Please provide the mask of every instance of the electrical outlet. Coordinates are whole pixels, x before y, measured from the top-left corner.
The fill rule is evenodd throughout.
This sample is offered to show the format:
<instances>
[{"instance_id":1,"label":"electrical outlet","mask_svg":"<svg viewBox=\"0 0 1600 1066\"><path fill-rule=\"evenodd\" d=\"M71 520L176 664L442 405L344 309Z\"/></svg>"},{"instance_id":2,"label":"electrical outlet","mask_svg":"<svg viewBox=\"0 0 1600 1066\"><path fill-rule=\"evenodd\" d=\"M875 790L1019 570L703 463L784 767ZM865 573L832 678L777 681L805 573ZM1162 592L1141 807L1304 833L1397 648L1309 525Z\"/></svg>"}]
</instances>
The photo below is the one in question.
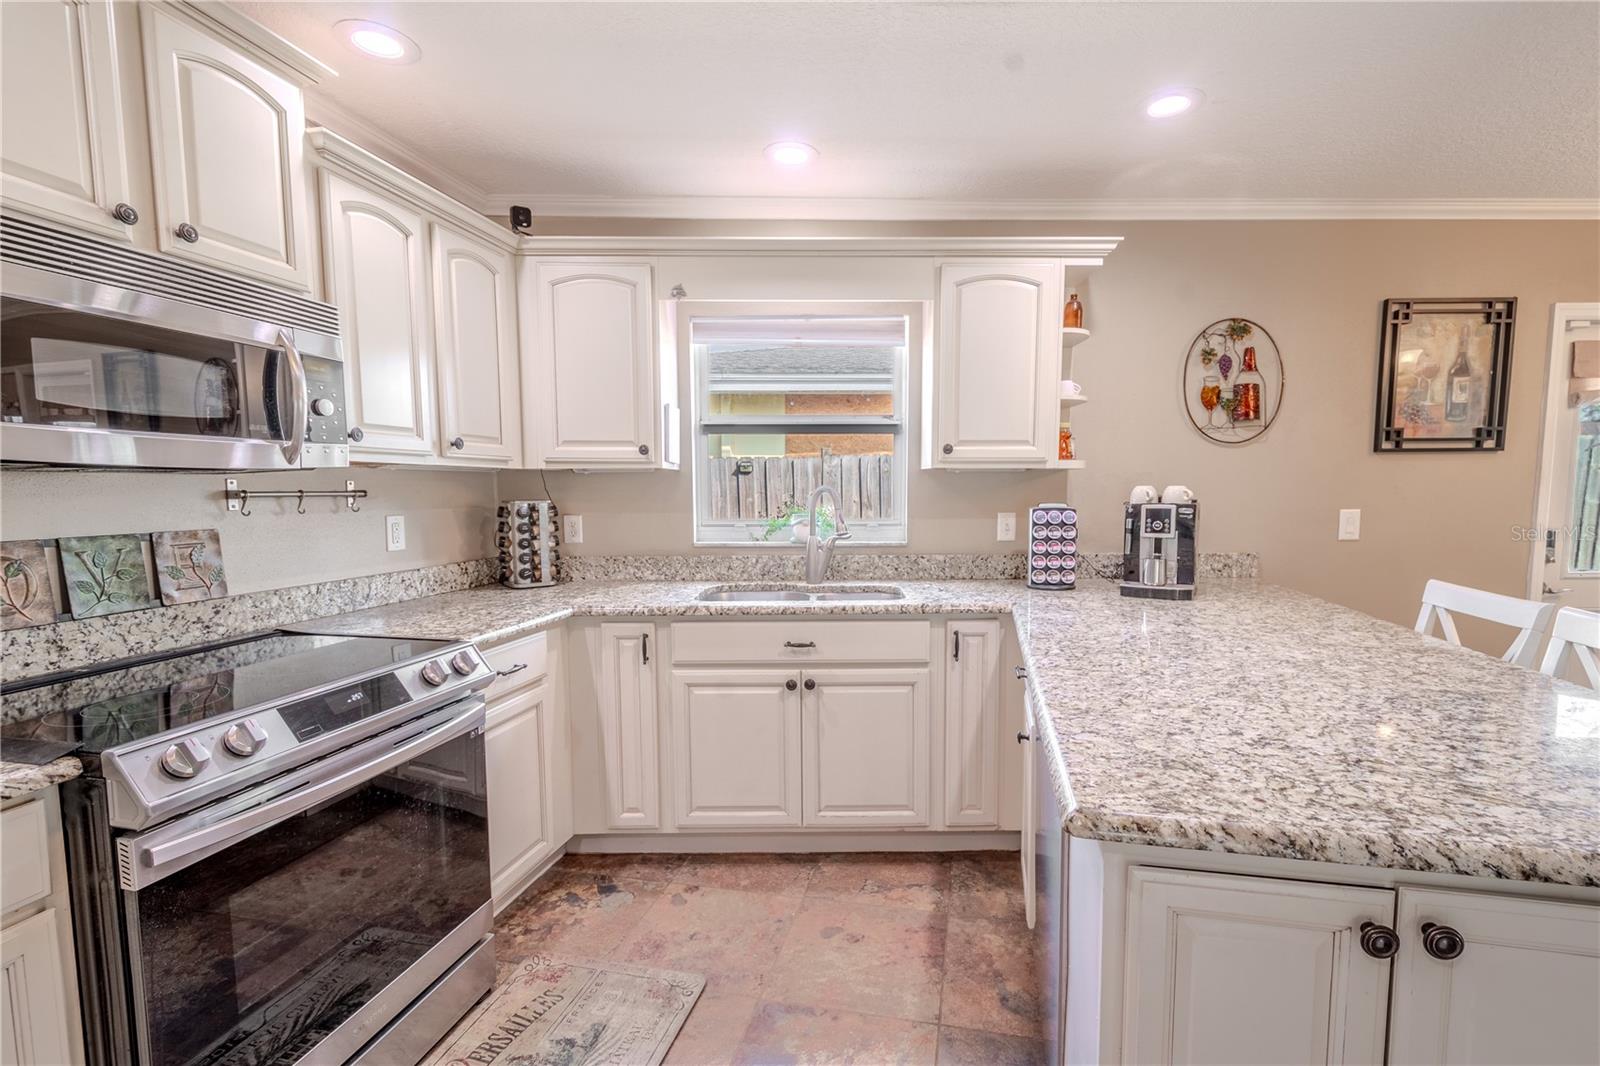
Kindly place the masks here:
<instances>
[{"instance_id":1,"label":"electrical outlet","mask_svg":"<svg viewBox=\"0 0 1600 1066\"><path fill-rule=\"evenodd\" d=\"M997 541L1005 542L1016 541L1016 514L1012 512L1001 512L997 514L996 537Z\"/></svg>"},{"instance_id":2,"label":"electrical outlet","mask_svg":"<svg viewBox=\"0 0 1600 1066\"><path fill-rule=\"evenodd\" d=\"M562 530L564 542L568 544L579 544L583 542L583 515L568 515L562 516L563 525Z\"/></svg>"},{"instance_id":3,"label":"electrical outlet","mask_svg":"<svg viewBox=\"0 0 1600 1066\"><path fill-rule=\"evenodd\" d=\"M385 517L386 527L386 550L391 552L406 549L405 517L401 515L389 515Z\"/></svg>"},{"instance_id":4,"label":"electrical outlet","mask_svg":"<svg viewBox=\"0 0 1600 1066\"><path fill-rule=\"evenodd\" d=\"M1361 511L1357 509L1340 509L1339 514L1339 519L1337 536L1339 540L1359 540Z\"/></svg>"}]
</instances>

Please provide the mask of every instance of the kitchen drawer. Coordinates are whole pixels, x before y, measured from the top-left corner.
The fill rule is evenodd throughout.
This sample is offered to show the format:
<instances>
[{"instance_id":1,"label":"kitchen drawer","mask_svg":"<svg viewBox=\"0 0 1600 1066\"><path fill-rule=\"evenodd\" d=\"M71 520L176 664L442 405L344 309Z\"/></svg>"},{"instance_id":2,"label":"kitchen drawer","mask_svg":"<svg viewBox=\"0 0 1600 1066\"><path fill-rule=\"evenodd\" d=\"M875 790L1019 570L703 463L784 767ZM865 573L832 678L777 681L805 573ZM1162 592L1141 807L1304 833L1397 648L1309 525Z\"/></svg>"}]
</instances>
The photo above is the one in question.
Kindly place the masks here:
<instances>
[{"instance_id":1,"label":"kitchen drawer","mask_svg":"<svg viewBox=\"0 0 1600 1066\"><path fill-rule=\"evenodd\" d=\"M804 663L817 662L927 662L930 658L931 624L926 621L839 621L784 618L770 621L710 622L675 623L672 627L672 659L675 664L720 662Z\"/></svg>"},{"instance_id":2,"label":"kitchen drawer","mask_svg":"<svg viewBox=\"0 0 1600 1066\"><path fill-rule=\"evenodd\" d=\"M485 660L495 670L504 673L486 690L486 698L491 706L500 700L517 693L543 679L548 673L547 633L539 633L535 635L481 651Z\"/></svg>"},{"instance_id":3,"label":"kitchen drawer","mask_svg":"<svg viewBox=\"0 0 1600 1066\"><path fill-rule=\"evenodd\" d=\"M46 803L41 797L0 812L0 837L4 842L0 855L0 911L6 912L48 896L51 889L48 820Z\"/></svg>"}]
</instances>

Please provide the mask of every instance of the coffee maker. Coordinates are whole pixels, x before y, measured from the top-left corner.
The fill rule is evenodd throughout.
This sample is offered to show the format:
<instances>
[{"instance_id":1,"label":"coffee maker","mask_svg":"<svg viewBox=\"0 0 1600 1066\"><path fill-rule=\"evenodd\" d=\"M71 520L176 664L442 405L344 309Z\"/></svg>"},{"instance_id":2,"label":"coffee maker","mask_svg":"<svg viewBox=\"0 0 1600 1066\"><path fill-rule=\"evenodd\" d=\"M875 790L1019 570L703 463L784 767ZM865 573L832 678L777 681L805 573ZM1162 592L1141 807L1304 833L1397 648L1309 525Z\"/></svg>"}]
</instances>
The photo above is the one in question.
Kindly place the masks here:
<instances>
[{"instance_id":1,"label":"coffee maker","mask_svg":"<svg viewBox=\"0 0 1600 1066\"><path fill-rule=\"evenodd\" d=\"M1168 486L1158 497L1153 486L1135 486L1124 511L1124 545L1121 590L1123 596L1173 600L1192 600L1195 592L1197 502L1192 492L1185 486Z\"/></svg>"}]
</instances>

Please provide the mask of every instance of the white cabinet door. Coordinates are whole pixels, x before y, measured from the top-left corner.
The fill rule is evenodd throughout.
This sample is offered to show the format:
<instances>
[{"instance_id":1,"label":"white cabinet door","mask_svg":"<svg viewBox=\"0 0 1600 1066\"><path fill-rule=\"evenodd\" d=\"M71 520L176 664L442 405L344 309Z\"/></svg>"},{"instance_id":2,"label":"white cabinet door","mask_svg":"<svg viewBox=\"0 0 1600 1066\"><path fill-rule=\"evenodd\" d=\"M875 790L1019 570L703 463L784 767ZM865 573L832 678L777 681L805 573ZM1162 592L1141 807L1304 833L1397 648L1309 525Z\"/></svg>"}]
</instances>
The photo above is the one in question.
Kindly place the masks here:
<instances>
[{"instance_id":1,"label":"white cabinet door","mask_svg":"<svg viewBox=\"0 0 1600 1066\"><path fill-rule=\"evenodd\" d=\"M945 729L945 824L952 826L997 826L999 817L1000 623L994 620L952 620L946 627Z\"/></svg>"},{"instance_id":2,"label":"white cabinet door","mask_svg":"<svg viewBox=\"0 0 1600 1066\"><path fill-rule=\"evenodd\" d=\"M936 368L929 380L938 391L930 439L934 467L1034 467L1046 465L1056 454L1058 385L1060 362L1059 317L1062 304L1063 265L1049 261L944 262L939 269Z\"/></svg>"},{"instance_id":3,"label":"white cabinet door","mask_svg":"<svg viewBox=\"0 0 1600 1066\"><path fill-rule=\"evenodd\" d=\"M1382 1062L1390 963L1367 955L1357 943L1362 922L1391 924L1395 895L1387 890L1139 867L1130 870L1125 967L1123 1059L1131 1063L1309 1064Z\"/></svg>"},{"instance_id":4,"label":"white cabinet door","mask_svg":"<svg viewBox=\"0 0 1600 1066\"><path fill-rule=\"evenodd\" d=\"M1037 832L1040 819L1038 774L1040 767L1040 742L1033 737L1034 717L1031 696L1024 695L1026 732L1022 736L1024 747L1022 781L1022 804L1020 862L1025 919L1028 929L1036 928L1037 896Z\"/></svg>"},{"instance_id":5,"label":"white cabinet door","mask_svg":"<svg viewBox=\"0 0 1600 1066\"><path fill-rule=\"evenodd\" d=\"M112 237L129 239L133 228L117 220L112 211L129 200L129 171L125 143L124 103L118 77L112 4L101 0L52 0L40 3L0 4L0 128L0 195L7 204ZM131 206L148 213L149 204Z\"/></svg>"},{"instance_id":6,"label":"white cabinet door","mask_svg":"<svg viewBox=\"0 0 1600 1066\"><path fill-rule=\"evenodd\" d=\"M305 124L302 92L298 86L229 47L163 5L142 4L141 11L158 222L158 245L163 251L306 290L311 280L303 148Z\"/></svg>"},{"instance_id":7,"label":"white cabinet door","mask_svg":"<svg viewBox=\"0 0 1600 1066\"><path fill-rule=\"evenodd\" d=\"M677 826L691 827L801 826L801 744L799 670L773 669L674 670L671 725Z\"/></svg>"},{"instance_id":8,"label":"white cabinet door","mask_svg":"<svg viewBox=\"0 0 1600 1066\"><path fill-rule=\"evenodd\" d=\"M436 223L432 227L434 305L440 406L440 455L445 459L514 466L520 456L521 442L516 323L512 257L506 251Z\"/></svg>"},{"instance_id":9,"label":"white cabinet door","mask_svg":"<svg viewBox=\"0 0 1600 1066\"><path fill-rule=\"evenodd\" d=\"M533 261L536 338L533 345L543 404L540 452L545 465L576 467L652 467L659 464L658 447L660 421L658 372L655 347L651 265L647 262L569 261Z\"/></svg>"},{"instance_id":10,"label":"white cabinet door","mask_svg":"<svg viewBox=\"0 0 1600 1066\"><path fill-rule=\"evenodd\" d=\"M541 684L498 703L487 713L485 736L489 825L489 851L492 893L497 912L513 901L555 846L545 799L550 769L550 686Z\"/></svg>"},{"instance_id":11,"label":"white cabinet door","mask_svg":"<svg viewBox=\"0 0 1600 1066\"><path fill-rule=\"evenodd\" d=\"M1600 999L1600 908L1581 904L1533 900L1468 892L1400 888L1396 926L1400 934L1391 1025L1390 1061L1397 1064L1600 1063L1600 1023L1595 1015ZM1459 935L1459 955L1441 960L1428 952L1425 925L1442 941L1451 933ZM1448 956L1448 944L1435 943L1435 949Z\"/></svg>"},{"instance_id":12,"label":"white cabinet door","mask_svg":"<svg viewBox=\"0 0 1600 1066\"><path fill-rule=\"evenodd\" d=\"M808 826L925 826L929 824L929 669L885 669L805 670L803 683L804 823Z\"/></svg>"},{"instance_id":13,"label":"white cabinet door","mask_svg":"<svg viewBox=\"0 0 1600 1066\"><path fill-rule=\"evenodd\" d=\"M427 237L423 216L397 201L325 169L320 175L325 239L327 299L339 308L348 390L347 424L362 431L362 440L351 444L351 458L390 461L431 457L436 451L432 341L428 289Z\"/></svg>"},{"instance_id":14,"label":"white cabinet door","mask_svg":"<svg viewBox=\"0 0 1600 1066\"><path fill-rule=\"evenodd\" d=\"M77 1062L69 1025L57 910L52 908L34 915L0 932L0 975L4 975L0 993L0 1061L9 1066L52 1066Z\"/></svg>"},{"instance_id":15,"label":"white cabinet door","mask_svg":"<svg viewBox=\"0 0 1600 1066\"><path fill-rule=\"evenodd\" d=\"M608 827L618 829L652 829L660 827L659 798L659 758L657 708L655 627L648 623L605 623L600 626L601 653L598 699Z\"/></svg>"}]
</instances>

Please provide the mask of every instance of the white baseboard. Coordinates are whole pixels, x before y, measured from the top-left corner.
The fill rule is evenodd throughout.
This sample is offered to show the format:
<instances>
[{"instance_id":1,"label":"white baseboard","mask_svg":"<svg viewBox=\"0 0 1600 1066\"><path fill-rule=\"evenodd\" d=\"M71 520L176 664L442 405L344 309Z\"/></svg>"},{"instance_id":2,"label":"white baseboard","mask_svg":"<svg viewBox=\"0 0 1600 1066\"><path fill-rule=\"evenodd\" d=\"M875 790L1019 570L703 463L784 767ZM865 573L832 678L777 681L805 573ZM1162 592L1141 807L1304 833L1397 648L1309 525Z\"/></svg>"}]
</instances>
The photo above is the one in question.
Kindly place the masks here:
<instances>
[{"instance_id":1,"label":"white baseboard","mask_svg":"<svg viewBox=\"0 0 1600 1066\"><path fill-rule=\"evenodd\" d=\"M1013 831L945 831L884 832L880 831L800 833L789 831L731 833L609 834L573 837L566 845L566 852L593 854L644 853L804 853L827 852L928 852L985 850L1020 851L1020 833Z\"/></svg>"}]
</instances>

